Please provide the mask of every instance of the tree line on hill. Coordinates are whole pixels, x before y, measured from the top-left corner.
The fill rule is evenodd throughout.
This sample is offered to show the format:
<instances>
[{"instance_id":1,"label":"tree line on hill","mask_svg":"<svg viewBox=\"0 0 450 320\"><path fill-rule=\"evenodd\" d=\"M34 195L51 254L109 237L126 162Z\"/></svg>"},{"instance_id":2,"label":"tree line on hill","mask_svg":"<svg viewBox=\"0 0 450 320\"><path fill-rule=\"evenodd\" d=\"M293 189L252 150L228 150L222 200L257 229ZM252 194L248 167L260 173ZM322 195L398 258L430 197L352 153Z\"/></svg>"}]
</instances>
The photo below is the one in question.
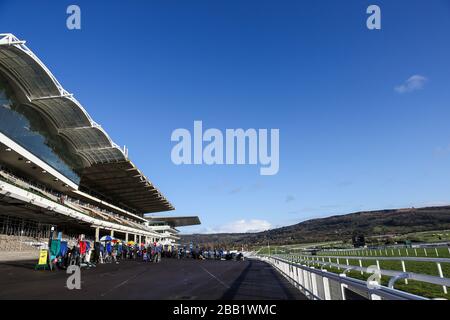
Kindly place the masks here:
<instances>
[{"instance_id":1,"label":"tree line on hill","mask_svg":"<svg viewBox=\"0 0 450 320\"><path fill-rule=\"evenodd\" d=\"M233 233L211 234L194 234L181 236L181 244L193 243L207 247L239 248L243 246L255 247L269 244L283 245L307 243L316 243L332 241L352 242L352 237L356 234L367 237L379 237L393 235L401 235L409 233L437 230L450 230L450 206L396 209L358 212L344 215L339 215L318 219L309 220L293 225L255 233Z\"/></svg>"}]
</instances>

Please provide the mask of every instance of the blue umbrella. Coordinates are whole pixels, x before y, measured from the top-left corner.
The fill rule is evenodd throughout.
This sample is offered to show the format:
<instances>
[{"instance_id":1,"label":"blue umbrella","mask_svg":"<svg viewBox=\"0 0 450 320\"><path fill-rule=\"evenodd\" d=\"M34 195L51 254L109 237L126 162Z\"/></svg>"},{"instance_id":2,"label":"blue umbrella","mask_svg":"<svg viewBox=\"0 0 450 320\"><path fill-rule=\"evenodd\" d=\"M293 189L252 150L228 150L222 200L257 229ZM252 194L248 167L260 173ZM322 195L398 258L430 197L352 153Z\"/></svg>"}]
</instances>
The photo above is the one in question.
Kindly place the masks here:
<instances>
[{"instance_id":1,"label":"blue umbrella","mask_svg":"<svg viewBox=\"0 0 450 320\"><path fill-rule=\"evenodd\" d=\"M108 236L104 236L99 240L102 242L115 240L115 238L111 236L107 235Z\"/></svg>"}]
</instances>

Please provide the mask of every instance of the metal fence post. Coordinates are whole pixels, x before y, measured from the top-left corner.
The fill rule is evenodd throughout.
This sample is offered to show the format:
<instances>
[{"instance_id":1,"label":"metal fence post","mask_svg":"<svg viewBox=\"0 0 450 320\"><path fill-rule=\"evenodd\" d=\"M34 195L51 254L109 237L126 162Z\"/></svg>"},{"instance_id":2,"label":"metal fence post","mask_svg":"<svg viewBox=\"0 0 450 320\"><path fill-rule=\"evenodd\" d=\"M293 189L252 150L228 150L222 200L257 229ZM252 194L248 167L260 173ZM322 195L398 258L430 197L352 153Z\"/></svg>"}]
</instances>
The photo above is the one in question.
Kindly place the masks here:
<instances>
[{"instance_id":1,"label":"metal fence post","mask_svg":"<svg viewBox=\"0 0 450 320\"><path fill-rule=\"evenodd\" d=\"M402 268L403 272L407 273L406 272L406 268L404 260L401 260ZM407 286L408 282L408 279L405 279L405 283Z\"/></svg>"},{"instance_id":2,"label":"metal fence post","mask_svg":"<svg viewBox=\"0 0 450 320\"><path fill-rule=\"evenodd\" d=\"M346 300L345 289L345 288L349 288L348 287L346 284L342 283L340 283L341 292L342 298L342 300ZM342 277L346 277L346 274L341 274L338 276Z\"/></svg>"},{"instance_id":3,"label":"metal fence post","mask_svg":"<svg viewBox=\"0 0 450 320\"><path fill-rule=\"evenodd\" d=\"M373 293L371 293L370 296L371 300L382 300L381 296L377 295Z\"/></svg>"},{"instance_id":4,"label":"metal fence post","mask_svg":"<svg viewBox=\"0 0 450 320\"><path fill-rule=\"evenodd\" d=\"M437 264L438 271L440 278L444 278L444 277L441 265L438 261L436 264ZM445 286L443 286L443 291L446 295L447 293L447 287Z\"/></svg>"},{"instance_id":5,"label":"metal fence post","mask_svg":"<svg viewBox=\"0 0 450 320\"><path fill-rule=\"evenodd\" d=\"M323 273L325 273L325 275L323 275L323 279L324 293L325 300L331 300L331 293L329 281L328 277L326 275L327 271L326 269L322 269Z\"/></svg>"},{"instance_id":6,"label":"metal fence post","mask_svg":"<svg viewBox=\"0 0 450 320\"><path fill-rule=\"evenodd\" d=\"M303 288L305 286L304 281L304 277L303 272L305 271L301 268L297 269L299 270L298 281Z\"/></svg>"},{"instance_id":7,"label":"metal fence post","mask_svg":"<svg viewBox=\"0 0 450 320\"><path fill-rule=\"evenodd\" d=\"M303 276L304 288L308 291L310 290L309 281L308 277L309 279L308 273L310 273L306 270L303 270ZM309 295L309 293L307 292L304 293L307 295Z\"/></svg>"},{"instance_id":8,"label":"metal fence post","mask_svg":"<svg viewBox=\"0 0 450 320\"><path fill-rule=\"evenodd\" d=\"M301 289L300 284L299 274L299 270L298 266L295 266L295 273L296 277L295 279L298 284L299 288L300 289Z\"/></svg>"},{"instance_id":9,"label":"metal fence post","mask_svg":"<svg viewBox=\"0 0 450 320\"><path fill-rule=\"evenodd\" d=\"M317 276L316 274L311 272L312 291L315 296L318 296L318 289L317 280ZM312 269L315 269L313 266Z\"/></svg>"}]
</instances>

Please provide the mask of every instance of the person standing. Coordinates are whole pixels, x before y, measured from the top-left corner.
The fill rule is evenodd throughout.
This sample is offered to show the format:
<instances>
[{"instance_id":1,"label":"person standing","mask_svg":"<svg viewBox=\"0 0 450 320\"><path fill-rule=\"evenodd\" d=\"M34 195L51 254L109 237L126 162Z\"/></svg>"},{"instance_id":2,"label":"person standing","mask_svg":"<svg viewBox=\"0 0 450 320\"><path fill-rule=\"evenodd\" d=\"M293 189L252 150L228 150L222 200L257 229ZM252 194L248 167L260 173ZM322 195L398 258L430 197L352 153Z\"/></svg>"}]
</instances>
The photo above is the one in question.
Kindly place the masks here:
<instances>
[{"instance_id":1,"label":"person standing","mask_svg":"<svg viewBox=\"0 0 450 320\"><path fill-rule=\"evenodd\" d=\"M157 244L157 262L159 263L161 260L162 246L161 244Z\"/></svg>"}]
</instances>

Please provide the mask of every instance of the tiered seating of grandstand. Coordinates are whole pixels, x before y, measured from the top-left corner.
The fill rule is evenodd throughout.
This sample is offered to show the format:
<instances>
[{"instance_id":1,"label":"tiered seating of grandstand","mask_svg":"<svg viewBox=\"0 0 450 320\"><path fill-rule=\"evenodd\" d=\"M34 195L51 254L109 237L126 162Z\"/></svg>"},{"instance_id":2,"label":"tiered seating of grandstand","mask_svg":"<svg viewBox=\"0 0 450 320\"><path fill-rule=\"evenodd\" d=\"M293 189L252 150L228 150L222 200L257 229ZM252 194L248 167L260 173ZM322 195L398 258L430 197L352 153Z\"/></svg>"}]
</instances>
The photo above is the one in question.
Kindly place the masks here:
<instances>
[{"instance_id":1,"label":"tiered seating of grandstand","mask_svg":"<svg viewBox=\"0 0 450 320\"><path fill-rule=\"evenodd\" d=\"M22 179L21 179L2 169L0 169L0 179L13 184L14 185L21 188L36 194L47 198L53 201L58 202L58 197L54 194L50 192L46 191L47 190L43 187L38 187Z\"/></svg>"},{"instance_id":2,"label":"tiered seating of grandstand","mask_svg":"<svg viewBox=\"0 0 450 320\"><path fill-rule=\"evenodd\" d=\"M35 184L18 177L9 172L3 167L0 170L0 179L33 193L63 205L91 217L110 222L117 223L141 230L148 231L149 229L144 225L136 222L112 212L82 201L81 200L72 198L67 195L63 195L47 188Z\"/></svg>"}]
</instances>

